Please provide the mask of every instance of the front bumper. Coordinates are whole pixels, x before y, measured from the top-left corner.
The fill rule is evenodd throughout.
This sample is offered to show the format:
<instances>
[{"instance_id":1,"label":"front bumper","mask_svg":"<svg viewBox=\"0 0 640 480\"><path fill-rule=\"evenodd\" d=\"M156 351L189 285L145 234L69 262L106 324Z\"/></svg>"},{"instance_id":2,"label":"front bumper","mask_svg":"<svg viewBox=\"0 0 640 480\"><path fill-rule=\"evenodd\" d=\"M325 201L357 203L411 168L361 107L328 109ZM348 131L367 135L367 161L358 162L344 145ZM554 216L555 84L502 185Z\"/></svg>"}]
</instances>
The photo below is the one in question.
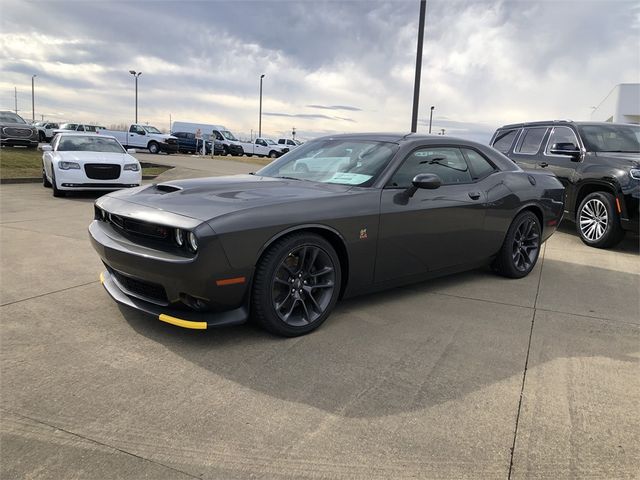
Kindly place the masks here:
<instances>
[{"instance_id":1,"label":"front bumper","mask_svg":"<svg viewBox=\"0 0 640 480\"><path fill-rule=\"evenodd\" d=\"M2 138L0 141L0 145L5 146L20 146L32 148L36 148L39 144L39 140L34 140L27 138Z\"/></svg>"},{"instance_id":2,"label":"front bumper","mask_svg":"<svg viewBox=\"0 0 640 480\"><path fill-rule=\"evenodd\" d=\"M177 153L178 151L178 145L177 143L173 144L170 144L162 142L164 143L159 143L159 149L161 152L168 153Z\"/></svg>"},{"instance_id":3,"label":"front bumper","mask_svg":"<svg viewBox=\"0 0 640 480\"><path fill-rule=\"evenodd\" d=\"M84 166L82 164L80 169L73 169L63 170L56 167L55 174L57 187L61 190L86 190L97 189L112 190L139 186L142 182L142 175L141 168L138 172L127 170L122 170L118 178L112 180L96 179L92 179L87 176L84 170Z\"/></svg>"},{"instance_id":4,"label":"front bumper","mask_svg":"<svg viewBox=\"0 0 640 480\"><path fill-rule=\"evenodd\" d=\"M173 309L156 305L126 294L116 282L114 278L107 270L100 274L100 280L104 288L117 303L124 305L146 314L156 317L158 320L184 328L201 330L213 327L237 325L245 323L248 317L248 313L246 308L242 307L232 310L215 314Z\"/></svg>"},{"instance_id":5,"label":"front bumper","mask_svg":"<svg viewBox=\"0 0 640 480\"><path fill-rule=\"evenodd\" d=\"M195 229L200 239L199 253L193 256L187 256L145 245L104 221L93 220L89 228L90 241L108 270L102 274L103 284L111 296L118 302L173 324L181 324L168 318L203 323L210 327L244 323L248 317L248 299L250 272L241 272L231 269L220 244L215 236L206 238L206 232L211 228L206 224ZM193 299L201 300L206 306L198 310L191 307ZM223 281L232 278L243 278L243 282L231 283ZM185 328L205 328L205 325L191 326L184 324ZM194 229L186 225L178 225L185 228Z\"/></svg>"}]
</instances>

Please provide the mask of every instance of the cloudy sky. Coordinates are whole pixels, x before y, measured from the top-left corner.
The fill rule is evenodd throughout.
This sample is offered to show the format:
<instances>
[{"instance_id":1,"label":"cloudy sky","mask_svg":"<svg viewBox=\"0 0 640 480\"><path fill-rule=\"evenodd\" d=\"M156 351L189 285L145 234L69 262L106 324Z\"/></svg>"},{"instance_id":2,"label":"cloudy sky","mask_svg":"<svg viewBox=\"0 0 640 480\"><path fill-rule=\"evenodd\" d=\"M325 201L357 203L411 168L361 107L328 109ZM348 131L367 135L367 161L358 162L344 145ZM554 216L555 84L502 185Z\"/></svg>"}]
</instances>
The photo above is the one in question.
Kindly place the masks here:
<instances>
[{"instance_id":1,"label":"cloudy sky","mask_svg":"<svg viewBox=\"0 0 640 480\"><path fill-rule=\"evenodd\" d=\"M301 139L331 132L378 131L409 131L411 115L419 1L191 1L50 1L0 0L0 109L14 109L14 86L18 91L18 110L27 120L31 118L31 75L36 74L36 118L116 124L134 121L134 81L129 69L143 72L139 80L139 120L168 130L169 119L222 124L238 134L247 136L258 127L259 74L264 74L263 133L276 137L288 133L294 125ZM485 141L497 125L519 121L554 118L588 119L591 111L618 83L640 82L640 3L636 0L576 1L480 1L428 0L420 102L420 131L426 132L430 105L435 105L434 130Z\"/></svg>"}]
</instances>

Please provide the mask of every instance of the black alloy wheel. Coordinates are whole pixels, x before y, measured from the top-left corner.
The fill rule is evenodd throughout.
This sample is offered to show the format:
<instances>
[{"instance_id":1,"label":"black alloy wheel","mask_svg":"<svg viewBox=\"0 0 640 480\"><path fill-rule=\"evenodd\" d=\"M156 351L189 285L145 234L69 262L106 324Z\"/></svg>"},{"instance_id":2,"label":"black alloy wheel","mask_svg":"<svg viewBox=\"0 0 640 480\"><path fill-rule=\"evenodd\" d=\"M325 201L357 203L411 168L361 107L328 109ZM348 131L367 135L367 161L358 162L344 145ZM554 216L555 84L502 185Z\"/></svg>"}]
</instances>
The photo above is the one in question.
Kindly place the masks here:
<instances>
[{"instance_id":1,"label":"black alloy wheel","mask_svg":"<svg viewBox=\"0 0 640 480\"><path fill-rule=\"evenodd\" d=\"M616 209L616 204L615 197L611 194L607 192L593 192L585 197L580 204L576 218L576 223L577 231L581 239L586 245L598 248L608 248L613 246L621 241L625 233L620 223L619 215Z\"/></svg>"},{"instance_id":2,"label":"black alloy wheel","mask_svg":"<svg viewBox=\"0 0 640 480\"><path fill-rule=\"evenodd\" d=\"M521 278L529 274L534 268L540 253L541 243L541 228L540 221L536 215L530 211L525 211L516 216L508 231L502 247L492 266L497 273L504 276L512 278Z\"/></svg>"},{"instance_id":3,"label":"black alloy wheel","mask_svg":"<svg viewBox=\"0 0 640 480\"><path fill-rule=\"evenodd\" d=\"M256 271L252 301L253 311L258 321L268 330L279 335L294 336L305 334L320 326L329 315L339 297L341 272L339 259L331 244L317 234L301 233L288 236L276 242L262 258Z\"/></svg>"}]
</instances>

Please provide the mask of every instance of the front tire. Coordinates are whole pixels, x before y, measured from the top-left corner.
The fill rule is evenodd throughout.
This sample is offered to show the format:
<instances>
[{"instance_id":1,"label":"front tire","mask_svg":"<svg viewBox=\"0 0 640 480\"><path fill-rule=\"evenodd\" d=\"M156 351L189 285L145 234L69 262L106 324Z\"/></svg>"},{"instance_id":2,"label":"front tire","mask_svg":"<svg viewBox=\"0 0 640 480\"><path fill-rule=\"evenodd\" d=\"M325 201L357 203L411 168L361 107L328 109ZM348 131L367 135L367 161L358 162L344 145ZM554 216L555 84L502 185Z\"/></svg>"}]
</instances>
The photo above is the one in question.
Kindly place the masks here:
<instances>
[{"instance_id":1,"label":"front tire","mask_svg":"<svg viewBox=\"0 0 640 480\"><path fill-rule=\"evenodd\" d=\"M491 267L500 275L510 278L522 278L528 275L534 268L538 258L541 246L541 228L540 221L536 215L530 211L524 211L517 215L510 226L501 249Z\"/></svg>"},{"instance_id":2,"label":"front tire","mask_svg":"<svg viewBox=\"0 0 640 480\"><path fill-rule=\"evenodd\" d=\"M616 209L615 197L611 194L606 192L595 192L586 196L580 204L576 217L576 226L578 234L583 242L589 246L597 248L608 248L613 246L620 242L623 238L625 233L620 223L620 219Z\"/></svg>"},{"instance_id":3,"label":"front tire","mask_svg":"<svg viewBox=\"0 0 640 480\"><path fill-rule=\"evenodd\" d=\"M148 145L148 149L151 154L158 154L160 150L159 145L155 142L150 142Z\"/></svg>"},{"instance_id":4,"label":"front tire","mask_svg":"<svg viewBox=\"0 0 640 480\"><path fill-rule=\"evenodd\" d=\"M39 132L39 141L42 143L46 142L46 136L44 132L40 131Z\"/></svg>"},{"instance_id":5,"label":"front tire","mask_svg":"<svg viewBox=\"0 0 640 480\"><path fill-rule=\"evenodd\" d=\"M278 156L277 152L273 151L271 151L268 156L271 158L275 158L274 159L278 157Z\"/></svg>"},{"instance_id":6,"label":"front tire","mask_svg":"<svg viewBox=\"0 0 640 480\"><path fill-rule=\"evenodd\" d=\"M303 335L316 329L327 319L334 307L339 295L341 284L341 271L339 258L330 243L320 236L312 233L298 233L289 235L275 242L262 257L257 267L253 286L251 304L255 319L267 330L275 334L288 337Z\"/></svg>"},{"instance_id":7,"label":"front tire","mask_svg":"<svg viewBox=\"0 0 640 480\"><path fill-rule=\"evenodd\" d=\"M55 176L55 173L53 165L51 166L52 172L52 180L51 185L52 183L53 196L58 198L63 197L67 196L66 195L65 191L61 190L57 188L57 184Z\"/></svg>"},{"instance_id":8,"label":"front tire","mask_svg":"<svg viewBox=\"0 0 640 480\"><path fill-rule=\"evenodd\" d=\"M46 175L44 166L43 165L42 171L42 175L43 187L47 188L51 188L52 185L50 181L48 180Z\"/></svg>"}]
</instances>

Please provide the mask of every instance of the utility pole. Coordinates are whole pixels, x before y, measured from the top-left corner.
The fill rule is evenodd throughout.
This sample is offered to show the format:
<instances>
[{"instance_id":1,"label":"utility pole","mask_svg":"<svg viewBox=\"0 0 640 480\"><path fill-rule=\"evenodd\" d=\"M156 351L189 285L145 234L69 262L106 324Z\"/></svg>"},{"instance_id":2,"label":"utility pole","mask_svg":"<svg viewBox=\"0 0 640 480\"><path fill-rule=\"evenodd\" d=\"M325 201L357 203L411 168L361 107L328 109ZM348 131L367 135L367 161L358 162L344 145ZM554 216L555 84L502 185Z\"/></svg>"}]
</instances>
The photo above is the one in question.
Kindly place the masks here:
<instances>
[{"instance_id":1,"label":"utility pole","mask_svg":"<svg viewBox=\"0 0 640 480\"><path fill-rule=\"evenodd\" d=\"M259 139L262 135L261 134L261 127L262 107L262 97L263 81L264 76L265 78L265 73L260 76L260 89L259 98L260 96L259 103L259 128L258 135Z\"/></svg>"},{"instance_id":2,"label":"utility pole","mask_svg":"<svg viewBox=\"0 0 640 480\"><path fill-rule=\"evenodd\" d=\"M17 91L17 87L14 86L15 105L15 110L16 116L18 113L18 108Z\"/></svg>"},{"instance_id":3,"label":"utility pole","mask_svg":"<svg viewBox=\"0 0 640 480\"><path fill-rule=\"evenodd\" d=\"M33 74L35 75L32 75L32 122L35 122L35 104L34 97L35 99L34 92L34 80L37 75Z\"/></svg>"},{"instance_id":4,"label":"utility pole","mask_svg":"<svg viewBox=\"0 0 640 480\"><path fill-rule=\"evenodd\" d=\"M423 48L424 30L426 7L426 0L420 0L420 10L417 49L415 74L413 104L413 109L411 127L411 132L414 133L417 131L417 124L419 105L420 82L421 78L422 56Z\"/></svg>"},{"instance_id":5,"label":"utility pole","mask_svg":"<svg viewBox=\"0 0 640 480\"><path fill-rule=\"evenodd\" d=\"M432 130L432 124L433 112L435 108L435 106L431 106L430 109L429 127L428 133L431 134Z\"/></svg>"},{"instance_id":6,"label":"utility pole","mask_svg":"<svg viewBox=\"0 0 640 480\"><path fill-rule=\"evenodd\" d=\"M130 70L129 73L132 74L135 78L135 122L137 125L138 121L138 77L143 73L141 72L137 72L133 70Z\"/></svg>"}]
</instances>

